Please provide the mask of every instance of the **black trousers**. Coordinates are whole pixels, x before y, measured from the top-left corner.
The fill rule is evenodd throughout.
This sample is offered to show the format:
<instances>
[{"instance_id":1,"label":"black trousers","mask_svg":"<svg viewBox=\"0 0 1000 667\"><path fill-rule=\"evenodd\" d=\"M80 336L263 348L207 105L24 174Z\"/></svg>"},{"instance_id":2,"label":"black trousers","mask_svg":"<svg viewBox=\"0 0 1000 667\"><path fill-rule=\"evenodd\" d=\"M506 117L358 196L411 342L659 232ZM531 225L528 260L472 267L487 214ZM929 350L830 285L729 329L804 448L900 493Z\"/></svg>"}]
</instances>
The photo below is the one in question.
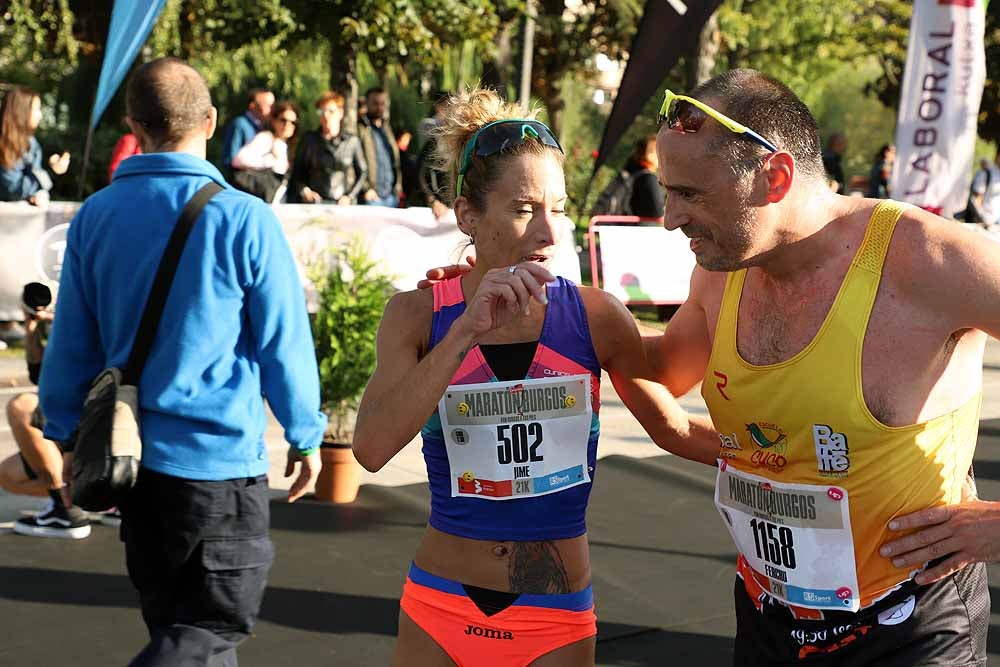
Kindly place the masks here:
<instances>
[{"instance_id":1,"label":"black trousers","mask_svg":"<svg viewBox=\"0 0 1000 667\"><path fill-rule=\"evenodd\" d=\"M260 607L274 553L269 536L269 497L266 477L213 481L186 480L141 469L135 486L122 507L121 537L125 545L128 574L140 597L142 612L151 640L130 664L141 667L200 667L205 665L233 667L237 664L235 647L249 636Z\"/></svg>"},{"instance_id":2,"label":"black trousers","mask_svg":"<svg viewBox=\"0 0 1000 667\"><path fill-rule=\"evenodd\" d=\"M881 601L855 614L836 611L826 613L823 621L795 620L783 605L765 601L761 612L756 609L739 577L735 584L737 627L734 666L741 667L983 667L986 663L986 638L989 625L990 600L984 563L977 563L933 584L921 587L911 582Z\"/></svg>"}]
</instances>

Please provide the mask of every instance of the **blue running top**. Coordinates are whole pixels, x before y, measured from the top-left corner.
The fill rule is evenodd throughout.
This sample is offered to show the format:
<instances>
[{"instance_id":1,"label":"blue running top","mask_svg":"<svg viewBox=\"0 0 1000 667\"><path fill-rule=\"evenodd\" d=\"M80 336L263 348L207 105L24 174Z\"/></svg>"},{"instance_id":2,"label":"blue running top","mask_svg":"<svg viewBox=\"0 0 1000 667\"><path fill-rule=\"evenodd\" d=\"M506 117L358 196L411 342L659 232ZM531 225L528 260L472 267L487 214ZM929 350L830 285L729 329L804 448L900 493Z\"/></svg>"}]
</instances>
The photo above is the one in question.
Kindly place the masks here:
<instances>
[{"instance_id":1,"label":"blue running top","mask_svg":"<svg viewBox=\"0 0 1000 667\"><path fill-rule=\"evenodd\" d=\"M596 465L596 452L599 435L600 381L601 370L592 342L584 305L577 285L560 276L547 286L548 303L539 342L525 379L550 379L570 375L590 375L592 415L587 446L587 463L590 481L555 492L524 498L490 500L474 496L452 496L452 479L439 410L435 411L422 429L423 449L431 493L430 525L443 532L471 539L506 541L535 541L573 538L586 533L585 516ZM433 285L434 307L430 348L443 338L452 324L466 310L460 277ZM451 380L451 385L499 382L479 348L475 346L469 352Z\"/></svg>"}]
</instances>

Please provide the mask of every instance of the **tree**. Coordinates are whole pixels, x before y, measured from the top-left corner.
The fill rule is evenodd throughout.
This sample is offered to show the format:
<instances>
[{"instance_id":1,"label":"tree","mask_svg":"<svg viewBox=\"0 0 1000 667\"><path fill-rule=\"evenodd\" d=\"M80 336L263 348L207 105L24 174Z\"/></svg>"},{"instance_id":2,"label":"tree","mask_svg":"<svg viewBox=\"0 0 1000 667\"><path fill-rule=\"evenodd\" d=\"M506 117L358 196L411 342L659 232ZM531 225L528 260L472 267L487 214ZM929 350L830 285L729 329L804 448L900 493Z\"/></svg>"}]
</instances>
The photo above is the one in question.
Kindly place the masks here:
<instances>
[{"instance_id":1,"label":"tree","mask_svg":"<svg viewBox=\"0 0 1000 667\"><path fill-rule=\"evenodd\" d=\"M827 76L843 64L859 65L874 57L889 62L905 55L910 6L905 0L831 0L821 3L805 0L725 0L719 12L719 24L722 37L722 59L729 68L750 67L761 70L781 80L797 91L808 90L812 82Z\"/></svg>"},{"instance_id":2,"label":"tree","mask_svg":"<svg viewBox=\"0 0 1000 667\"><path fill-rule=\"evenodd\" d=\"M560 116L564 106L562 88L567 77L590 77L593 70L593 59L599 52L614 60L622 58L634 35L644 3L639 0L581 0L577 2L562 0L538 0L537 5L536 29L532 71L532 92L540 98L547 111L549 123L559 136Z\"/></svg>"},{"instance_id":3,"label":"tree","mask_svg":"<svg viewBox=\"0 0 1000 667\"><path fill-rule=\"evenodd\" d=\"M1000 0L993 0L987 7L985 33L984 37L985 47L986 76L979 116L978 133L981 138L1000 144ZM883 57L884 74L872 84L871 89L883 103L895 109L899 102L906 57L906 43L904 39L902 50L894 50ZM909 14L907 14L905 26L909 24Z\"/></svg>"},{"instance_id":4,"label":"tree","mask_svg":"<svg viewBox=\"0 0 1000 667\"><path fill-rule=\"evenodd\" d=\"M513 81L514 69L515 42L526 8L524 0L495 0L495 12L497 19L497 26L491 50L485 54L482 70L481 80L483 84L511 94L517 84Z\"/></svg>"},{"instance_id":5,"label":"tree","mask_svg":"<svg viewBox=\"0 0 1000 667\"><path fill-rule=\"evenodd\" d=\"M9 0L5 12L0 15L0 44L4 45L0 52L0 80L11 81L40 88L46 88L59 73L66 69L66 65L76 66L81 45L74 35L73 27L75 16L70 9L68 0L55 2L40 0Z\"/></svg>"},{"instance_id":6,"label":"tree","mask_svg":"<svg viewBox=\"0 0 1000 667\"><path fill-rule=\"evenodd\" d=\"M460 43L463 39L474 37L484 46L489 45L498 24L491 0L468 0L458 3L447 0L370 0L360 3L350 0L285 0L285 4L292 12L299 26L292 39L324 38L330 41L330 87L346 92L349 99L348 113L356 113L357 77L357 55L364 52L381 79L389 69L404 65L425 66L435 63L445 46Z\"/></svg>"}]
</instances>

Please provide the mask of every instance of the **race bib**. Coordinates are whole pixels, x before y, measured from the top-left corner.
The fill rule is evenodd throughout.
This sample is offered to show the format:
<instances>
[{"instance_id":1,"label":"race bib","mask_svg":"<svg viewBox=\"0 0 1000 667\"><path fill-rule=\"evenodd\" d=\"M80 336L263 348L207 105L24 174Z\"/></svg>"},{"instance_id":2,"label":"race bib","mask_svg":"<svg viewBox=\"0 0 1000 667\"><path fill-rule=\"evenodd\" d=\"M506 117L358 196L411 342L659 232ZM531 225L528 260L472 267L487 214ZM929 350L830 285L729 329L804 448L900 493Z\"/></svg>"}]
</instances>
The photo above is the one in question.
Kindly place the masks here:
<instances>
[{"instance_id":1,"label":"race bib","mask_svg":"<svg viewBox=\"0 0 1000 667\"><path fill-rule=\"evenodd\" d=\"M784 602L802 607L856 612L860 606L847 492L842 487L780 483L740 471L720 459L716 486L715 503L727 526L738 549L753 569L769 581L771 594Z\"/></svg>"},{"instance_id":2,"label":"race bib","mask_svg":"<svg viewBox=\"0 0 1000 667\"><path fill-rule=\"evenodd\" d=\"M449 386L438 406L451 475L452 496L478 497L490 500L506 500L538 496L561 491L590 481L587 456L592 413L590 386L591 375L583 374L563 377Z\"/></svg>"}]
</instances>

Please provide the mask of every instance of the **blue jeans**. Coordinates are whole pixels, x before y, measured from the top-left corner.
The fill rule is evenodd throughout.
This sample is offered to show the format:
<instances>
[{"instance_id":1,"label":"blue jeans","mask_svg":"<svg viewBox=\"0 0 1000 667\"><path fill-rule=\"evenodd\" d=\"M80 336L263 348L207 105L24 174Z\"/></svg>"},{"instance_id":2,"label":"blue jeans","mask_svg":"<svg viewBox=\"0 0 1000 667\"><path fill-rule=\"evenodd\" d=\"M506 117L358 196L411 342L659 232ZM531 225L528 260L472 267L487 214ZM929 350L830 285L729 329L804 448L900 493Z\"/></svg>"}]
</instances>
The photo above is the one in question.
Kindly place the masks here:
<instances>
[{"instance_id":1,"label":"blue jeans","mask_svg":"<svg viewBox=\"0 0 1000 667\"><path fill-rule=\"evenodd\" d=\"M399 198L394 192L383 198L378 198L369 202L366 202L367 205L376 206L381 206L393 208L398 207L399 202Z\"/></svg>"},{"instance_id":2,"label":"blue jeans","mask_svg":"<svg viewBox=\"0 0 1000 667\"><path fill-rule=\"evenodd\" d=\"M136 485L121 508L128 575L139 594L143 618L149 631L150 641L130 664L137 667L171 667L179 665L222 667L237 667L236 646L249 636L261 604L274 550L269 537L269 497L266 477L213 481L186 480L141 469Z\"/></svg>"}]
</instances>

